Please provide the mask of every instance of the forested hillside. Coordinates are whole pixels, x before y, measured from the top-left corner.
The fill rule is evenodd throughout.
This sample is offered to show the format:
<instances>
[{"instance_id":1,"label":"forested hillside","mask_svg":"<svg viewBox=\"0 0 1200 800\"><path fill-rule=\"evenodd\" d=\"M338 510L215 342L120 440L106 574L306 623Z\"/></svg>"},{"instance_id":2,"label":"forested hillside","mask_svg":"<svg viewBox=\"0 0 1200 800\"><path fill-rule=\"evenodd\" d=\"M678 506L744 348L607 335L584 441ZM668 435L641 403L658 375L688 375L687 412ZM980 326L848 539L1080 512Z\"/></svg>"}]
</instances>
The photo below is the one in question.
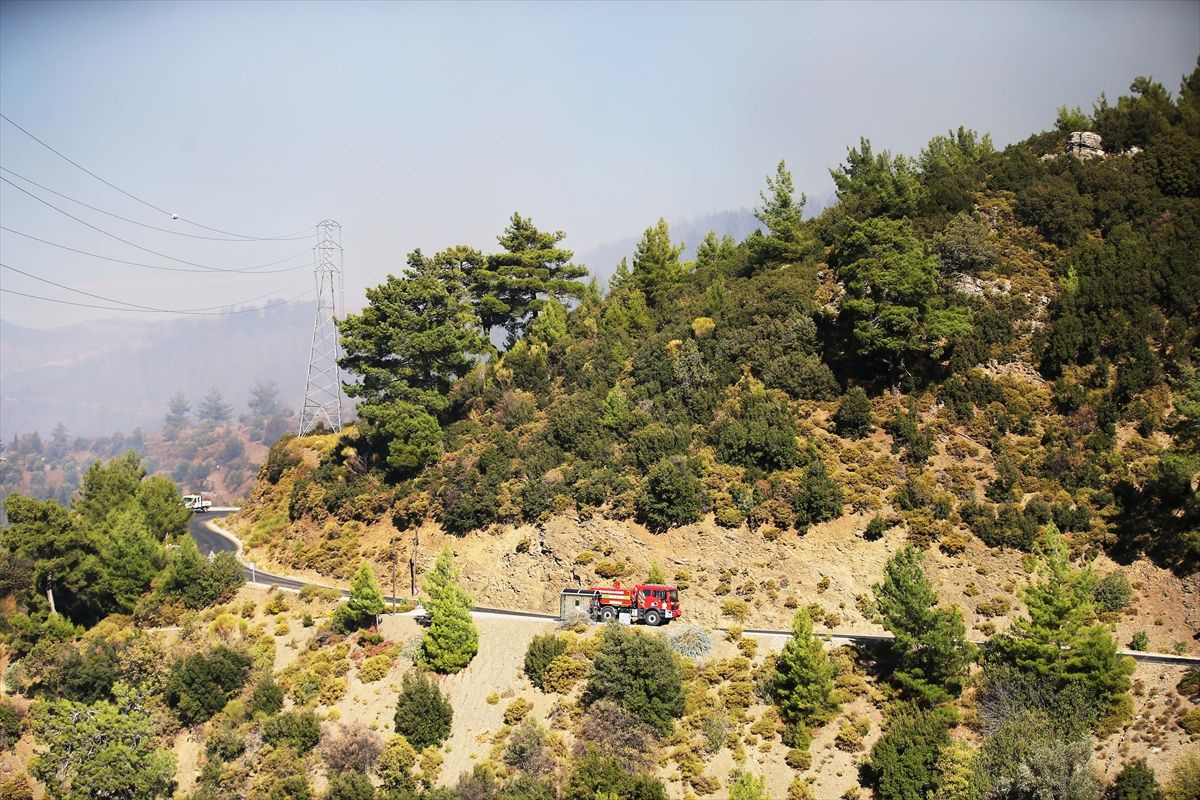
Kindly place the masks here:
<instances>
[{"instance_id":1,"label":"forested hillside","mask_svg":"<svg viewBox=\"0 0 1200 800\"><path fill-rule=\"evenodd\" d=\"M1196 423L1200 389L1195 360L1200 310L1200 71L1187 78L1177 99L1159 84L1141 78L1113 105L1101 98L1092 116L1062 108L1056 128L998 152L986 137L962 129L935 138L915 157L893 155L862 140L833 171L839 201L810 222L784 163L767 180L758 214L762 228L741 242L709 236L686 263L665 222L652 226L603 292L558 244L563 237L515 214L490 255L457 245L430 255L414 250L402 274L368 292L368 306L340 326L361 422L329 448L317 467L289 473L287 509L291 522L390 519L402 531L431 518L452 534L572 512L635 519L655 531L685 525L711 512L722 527L798 532L847 512L880 512L925 544L968 530L988 545L1031 549L1041 527L1052 521L1079 546L1131 557L1141 553L1188 572L1200 555ZM1070 132L1098 131L1107 154L1066 154ZM877 426L888 433L895 460L858 443ZM267 482L279 481L293 445L281 443ZM498 327L507 333L506 347L495 351L486 335Z\"/></svg>"},{"instance_id":2,"label":"forested hillside","mask_svg":"<svg viewBox=\"0 0 1200 800\"><path fill-rule=\"evenodd\" d=\"M1101 97L1091 113L1062 107L1054 128L1003 149L964 128L936 136L915 156L892 154L862 139L832 171L838 201L811 219L784 162L768 175L756 213L761 228L741 241L709 235L690 259L660 219L603 288L561 246L564 236L515 213L488 254L462 245L416 252L339 327L359 422L343 431L279 439L269 450L248 503L227 521L258 566L351 588L349 600L310 584L296 595L244 586L229 554L205 561L185 534L176 488L129 455L89 469L70 505L11 494L0 545L5 700L0 700L0 796L369 800L665 800L669 798L904 800L1196 800L1200 779L1200 670L1131 660L1123 650L1197 655L1200 490L1200 61L1176 94L1146 78L1113 103ZM679 585L685 617L664 629L472 616L472 604L554 611L561 587L642 578ZM410 576L429 615L427 627L388 612L378 575ZM888 641L833 646L826 633L890 633ZM786 626L790 637L745 630Z\"/></svg>"}]
</instances>

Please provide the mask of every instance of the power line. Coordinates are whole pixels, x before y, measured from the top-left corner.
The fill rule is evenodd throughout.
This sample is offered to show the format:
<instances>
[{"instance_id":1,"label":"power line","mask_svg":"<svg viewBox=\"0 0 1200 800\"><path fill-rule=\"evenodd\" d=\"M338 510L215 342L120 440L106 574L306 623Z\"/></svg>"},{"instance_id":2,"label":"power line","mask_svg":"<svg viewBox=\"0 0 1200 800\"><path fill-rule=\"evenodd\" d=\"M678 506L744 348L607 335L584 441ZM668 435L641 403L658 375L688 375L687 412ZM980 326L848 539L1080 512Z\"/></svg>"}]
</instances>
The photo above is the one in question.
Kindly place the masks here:
<instances>
[{"instance_id":1,"label":"power line","mask_svg":"<svg viewBox=\"0 0 1200 800\"><path fill-rule=\"evenodd\" d=\"M302 299L310 293L308 291L289 299L278 305L267 305L260 308L238 309L223 311L195 312L181 311L170 309L144 309L116 306L107 306L70 301L36 295L3 288L0 288L0 294L14 295L62 305L107 310L146 313L167 313L189 315L201 315L218 316L247 313L253 313L273 310Z\"/></svg>"},{"instance_id":2,"label":"power line","mask_svg":"<svg viewBox=\"0 0 1200 800\"><path fill-rule=\"evenodd\" d=\"M0 225L0 230L34 241L79 254L102 260L134 266L163 271L194 273L205 273L211 270L146 264L107 256L82 250L34 236L5 226ZM233 271L240 275L261 275L288 272L309 268L311 264L303 264L295 266L278 269L247 268ZM281 264L303 255L307 255L310 251L304 250L273 263L261 266L273 266Z\"/></svg>"},{"instance_id":3,"label":"power line","mask_svg":"<svg viewBox=\"0 0 1200 800\"><path fill-rule=\"evenodd\" d=\"M2 119L48 150L92 177L124 195L158 212L208 231L247 240L284 240L302 233L305 229L282 236L270 237L261 237L235 233L207 226L185 219L125 190L106 180L54 148L0 112L0 119Z\"/></svg>"},{"instance_id":4,"label":"power line","mask_svg":"<svg viewBox=\"0 0 1200 800\"><path fill-rule=\"evenodd\" d=\"M314 234L310 233L299 236L285 237L269 240L255 240L240 238L205 236L151 225L110 212L87 203L43 185L10 169L0 166L0 171L6 172L26 182L52 194L102 214L136 225L153 230L190 238L213 241L239 242L243 243L255 241L294 241L312 238Z\"/></svg>"},{"instance_id":5,"label":"power line","mask_svg":"<svg viewBox=\"0 0 1200 800\"><path fill-rule=\"evenodd\" d=\"M73 292L107 302L116 303L131 307L131 310L147 310L154 311L161 310L152 307L144 306L126 301L110 298L95 294L47 279L0 262L0 267L50 285ZM292 288L303 281L296 281L282 288L236 303L225 303L220 305L190 309L181 309L174 313L196 313L238 305L244 305L274 295Z\"/></svg>"},{"instance_id":6,"label":"power line","mask_svg":"<svg viewBox=\"0 0 1200 800\"><path fill-rule=\"evenodd\" d=\"M238 309L223 311L194 312L169 309L146 309L117 306L109 306L77 302L42 296L4 288L0 288L0 294L6 294L44 301L56 304L96 309L143 313L166 313L186 315L202 315L217 316L268 311L296 302L309 294L307 290L303 293L287 300L278 305L267 305L260 308Z\"/></svg>"},{"instance_id":7,"label":"power line","mask_svg":"<svg viewBox=\"0 0 1200 800\"><path fill-rule=\"evenodd\" d=\"M208 271L227 273L232 272L245 272L267 266L277 262L241 268L220 268L180 259L142 246L104 230L88 222L77 217L27 190L0 175L0 181L12 187L65 216L89 228L118 241L153 255Z\"/></svg>"}]
</instances>

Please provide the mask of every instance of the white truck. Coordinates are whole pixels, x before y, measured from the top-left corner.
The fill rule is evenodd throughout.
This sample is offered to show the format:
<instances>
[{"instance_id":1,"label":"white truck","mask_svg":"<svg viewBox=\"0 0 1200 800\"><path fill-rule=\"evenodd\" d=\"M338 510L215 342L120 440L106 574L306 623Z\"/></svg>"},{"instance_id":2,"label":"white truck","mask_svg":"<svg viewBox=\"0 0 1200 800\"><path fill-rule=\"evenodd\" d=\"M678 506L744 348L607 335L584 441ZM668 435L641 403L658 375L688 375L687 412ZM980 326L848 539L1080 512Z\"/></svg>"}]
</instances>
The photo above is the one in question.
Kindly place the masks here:
<instances>
[{"instance_id":1,"label":"white truck","mask_svg":"<svg viewBox=\"0 0 1200 800\"><path fill-rule=\"evenodd\" d=\"M192 495L183 495L183 505L196 513L206 512L210 510L213 504L211 500L206 498L203 494L196 494Z\"/></svg>"}]
</instances>

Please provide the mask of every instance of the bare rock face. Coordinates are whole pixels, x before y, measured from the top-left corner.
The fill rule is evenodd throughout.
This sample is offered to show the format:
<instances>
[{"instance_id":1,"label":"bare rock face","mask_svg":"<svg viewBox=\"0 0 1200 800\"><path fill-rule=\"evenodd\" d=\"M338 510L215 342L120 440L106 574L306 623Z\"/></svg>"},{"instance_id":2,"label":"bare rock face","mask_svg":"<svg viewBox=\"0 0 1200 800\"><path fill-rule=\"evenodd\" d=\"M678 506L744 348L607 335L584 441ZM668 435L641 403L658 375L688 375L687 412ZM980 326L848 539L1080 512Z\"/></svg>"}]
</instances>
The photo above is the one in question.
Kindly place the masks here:
<instances>
[{"instance_id":1,"label":"bare rock face","mask_svg":"<svg viewBox=\"0 0 1200 800\"><path fill-rule=\"evenodd\" d=\"M1066 154L1081 159L1107 158L1108 154L1102 149L1102 139L1100 135L1094 132L1086 131L1078 131L1070 133L1066 153L1047 153L1038 160L1045 162L1057 159ZM1126 152L1122 155L1135 155L1135 153Z\"/></svg>"},{"instance_id":2,"label":"bare rock face","mask_svg":"<svg viewBox=\"0 0 1200 800\"><path fill-rule=\"evenodd\" d=\"M1071 132L1067 148L1067 153L1081 159L1104 158L1106 154L1102 148L1102 139L1098 133L1086 132Z\"/></svg>"}]
</instances>

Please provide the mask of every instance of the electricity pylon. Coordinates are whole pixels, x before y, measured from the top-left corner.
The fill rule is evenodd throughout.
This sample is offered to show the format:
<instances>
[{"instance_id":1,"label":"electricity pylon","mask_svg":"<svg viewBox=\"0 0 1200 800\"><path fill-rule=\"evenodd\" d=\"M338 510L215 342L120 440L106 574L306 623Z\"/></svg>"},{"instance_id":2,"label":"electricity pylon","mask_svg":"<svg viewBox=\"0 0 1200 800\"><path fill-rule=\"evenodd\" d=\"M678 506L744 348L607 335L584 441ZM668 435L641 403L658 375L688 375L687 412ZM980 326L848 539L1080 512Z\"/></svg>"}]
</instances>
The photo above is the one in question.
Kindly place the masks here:
<instances>
[{"instance_id":1,"label":"electricity pylon","mask_svg":"<svg viewBox=\"0 0 1200 800\"><path fill-rule=\"evenodd\" d=\"M338 363L339 356L338 333L335 321L339 310L344 304L341 235L341 225L331 220L326 220L318 224L318 236L315 248L315 278L317 290L317 302L303 404L300 418L299 435L303 436L312 431L322 421L329 430L337 431L342 427L341 384Z\"/></svg>"}]
</instances>

